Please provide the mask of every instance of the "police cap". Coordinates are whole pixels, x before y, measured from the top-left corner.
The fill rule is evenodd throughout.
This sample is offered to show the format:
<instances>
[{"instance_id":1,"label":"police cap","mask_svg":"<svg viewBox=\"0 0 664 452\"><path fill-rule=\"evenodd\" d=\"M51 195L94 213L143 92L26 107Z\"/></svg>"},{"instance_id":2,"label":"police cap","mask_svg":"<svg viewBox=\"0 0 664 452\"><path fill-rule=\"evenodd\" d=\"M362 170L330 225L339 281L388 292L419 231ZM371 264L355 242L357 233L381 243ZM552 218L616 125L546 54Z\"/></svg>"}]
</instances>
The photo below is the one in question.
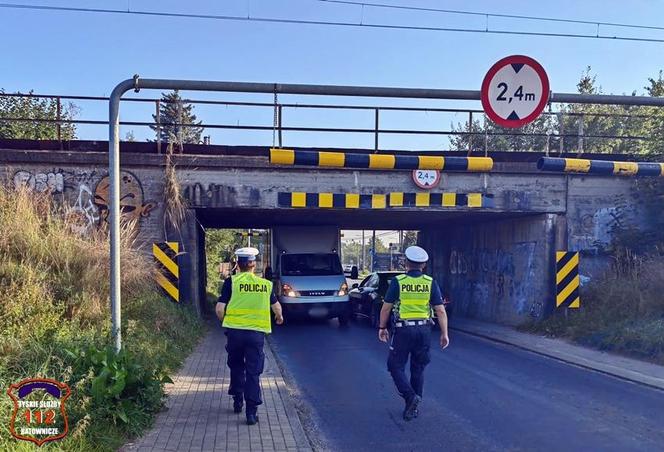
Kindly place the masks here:
<instances>
[{"instance_id":1,"label":"police cap","mask_svg":"<svg viewBox=\"0 0 664 452\"><path fill-rule=\"evenodd\" d=\"M415 263L425 263L428 261L429 257L426 251L422 248L418 246L409 246L405 251L405 255L408 260Z\"/></svg>"},{"instance_id":2,"label":"police cap","mask_svg":"<svg viewBox=\"0 0 664 452\"><path fill-rule=\"evenodd\" d=\"M241 261L247 262L256 260L256 255L259 255L259 250L255 248L251 247L244 247L236 250L235 255L237 256L238 262L243 262Z\"/></svg>"}]
</instances>

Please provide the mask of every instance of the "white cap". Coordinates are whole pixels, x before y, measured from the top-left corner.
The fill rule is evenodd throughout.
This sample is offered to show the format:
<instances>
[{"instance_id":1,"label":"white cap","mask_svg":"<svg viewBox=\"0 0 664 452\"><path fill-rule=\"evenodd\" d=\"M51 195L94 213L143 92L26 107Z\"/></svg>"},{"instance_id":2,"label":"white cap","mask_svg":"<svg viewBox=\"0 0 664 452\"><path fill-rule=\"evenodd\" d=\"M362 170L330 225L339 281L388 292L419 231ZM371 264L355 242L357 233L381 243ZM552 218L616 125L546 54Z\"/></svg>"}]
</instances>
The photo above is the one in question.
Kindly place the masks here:
<instances>
[{"instance_id":1,"label":"white cap","mask_svg":"<svg viewBox=\"0 0 664 452\"><path fill-rule=\"evenodd\" d=\"M422 248L418 246L409 246L405 251L405 255L408 260L412 262L419 263L425 263L428 261L429 257L426 251Z\"/></svg>"},{"instance_id":2,"label":"white cap","mask_svg":"<svg viewBox=\"0 0 664 452\"><path fill-rule=\"evenodd\" d=\"M259 253L259 250L255 248L251 247L244 247L239 249L238 248L235 252L235 256L236 255L238 259L242 259L250 261L254 261Z\"/></svg>"}]
</instances>

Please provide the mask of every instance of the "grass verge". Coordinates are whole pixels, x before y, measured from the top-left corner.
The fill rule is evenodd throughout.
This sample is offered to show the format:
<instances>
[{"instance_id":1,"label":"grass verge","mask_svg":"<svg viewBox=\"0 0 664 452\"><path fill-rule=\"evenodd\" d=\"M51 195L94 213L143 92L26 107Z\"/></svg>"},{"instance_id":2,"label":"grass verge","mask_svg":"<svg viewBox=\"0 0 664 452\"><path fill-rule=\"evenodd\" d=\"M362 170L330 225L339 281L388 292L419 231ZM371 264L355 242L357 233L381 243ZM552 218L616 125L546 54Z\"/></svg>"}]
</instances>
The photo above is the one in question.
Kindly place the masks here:
<instances>
[{"instance_id":1,"label":"grass verge","mask_svg":"<svg viewBox=\"0 0 664 452\"><path fill-rule=\"evenodd\" d=\"M605 351L614 352L664 365L664 258L655 256L638 257L627 252L615 259L614 265L604 278L593 281L581 291L582 308L578 310L570 310L567 317L561 314L557 314L539 323L526 324L520 329L550 336L567 338L579 344Z\"/></svg>"},{"instance_id":2,"label":"grass verge","mask_svg":"<svg viewBox=\"0 0 664 452\"><path fill-rule=\"evenodd\" d=\"M150 260L132 246L131 225L126 225L122 239L123 297L122 311L124 351L117 356L110 347L110 333L108 240L104 231L90 231L82 237L75 212L55 212L50 197L22 191L14 192L0 188L0 304L0 388L0 450L28 451L38 449L33 444L11 438L9 427L14 404L5 392L9 385L25 378L45 377L68 383L73 393L66 403L70 434L63 440L47 443L50 450L82 451L103 451L114 450L149 427L163 403L164 385L202 335L203 326L191 310L171 303L158 294L152 280Z\"/></svg>"}]
</instances>

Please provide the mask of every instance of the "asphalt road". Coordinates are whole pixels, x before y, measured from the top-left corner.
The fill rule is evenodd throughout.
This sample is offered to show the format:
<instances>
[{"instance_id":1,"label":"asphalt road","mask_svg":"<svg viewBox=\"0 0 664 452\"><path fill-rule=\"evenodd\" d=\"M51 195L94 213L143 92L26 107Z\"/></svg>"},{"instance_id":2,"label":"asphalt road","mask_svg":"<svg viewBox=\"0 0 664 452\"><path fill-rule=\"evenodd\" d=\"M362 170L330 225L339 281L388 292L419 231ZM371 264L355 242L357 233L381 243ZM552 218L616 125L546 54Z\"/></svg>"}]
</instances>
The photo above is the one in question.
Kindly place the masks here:
<instances>
[{"instance_id":1,"label":"asphalt road","mask_svg":"<svg viewBox=\"0 0 664 452\"><path fill-rule=\"evenodd\" d=\"M401 419L403 403L397 394L386 368L387 345L377 341L376 332L364 323L353 323L348 329L340 328L336 321L291 323L277 328L270 340L290 383L296 387L301 407L315 426L318 441L330 450L469 451L509 450L550 451L664 451L664 392L636 385L462 333L451 331L451 346L444 352L437 347L437 333L432 333L432 362L426 369L424 395L419 418L407 423Z\"/></svg>"}]
</instances>

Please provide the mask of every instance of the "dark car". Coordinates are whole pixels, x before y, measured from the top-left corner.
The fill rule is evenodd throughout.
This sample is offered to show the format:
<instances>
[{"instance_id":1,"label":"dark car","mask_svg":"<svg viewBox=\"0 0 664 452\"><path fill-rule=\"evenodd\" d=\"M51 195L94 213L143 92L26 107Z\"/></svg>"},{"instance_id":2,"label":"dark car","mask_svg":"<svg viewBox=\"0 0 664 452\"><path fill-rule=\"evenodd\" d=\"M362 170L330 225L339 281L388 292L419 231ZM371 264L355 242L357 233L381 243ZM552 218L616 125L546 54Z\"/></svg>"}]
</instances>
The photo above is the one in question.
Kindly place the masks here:
<instances>
[{"instance_id":1,"label":"dark car","mask_svg":"<svg viewBox=\"0 0 664 452\"><path fill-rule=\"evenodd\" d=\"M378 327L379 317L384 297L386 293L390 280L403 272L389 272L374 272L369 275L358 285L354 285L349 294L351 305L351 309L354 317L362 317L368 319L372 327Z\"/></svg>"},{"instance_id":2,"label":"dark car","mask_svg":"<svg viewBox=\"0 0 664 452\"><path fill-rule=\"evenodd\" d=\"M371 327L378 327L380 311L382 307L383 300L389 285L389 281L404 272L374 272L369 275L358 285L354 285L349 294L353 317L362 317L368 319ZM452 316L452 303L449 296L445 293L443 302L448 318ZM434 320L434 326L437 327L437 323L435 320L435 311L432 316Z\"/></svg>"}]
</instances>

